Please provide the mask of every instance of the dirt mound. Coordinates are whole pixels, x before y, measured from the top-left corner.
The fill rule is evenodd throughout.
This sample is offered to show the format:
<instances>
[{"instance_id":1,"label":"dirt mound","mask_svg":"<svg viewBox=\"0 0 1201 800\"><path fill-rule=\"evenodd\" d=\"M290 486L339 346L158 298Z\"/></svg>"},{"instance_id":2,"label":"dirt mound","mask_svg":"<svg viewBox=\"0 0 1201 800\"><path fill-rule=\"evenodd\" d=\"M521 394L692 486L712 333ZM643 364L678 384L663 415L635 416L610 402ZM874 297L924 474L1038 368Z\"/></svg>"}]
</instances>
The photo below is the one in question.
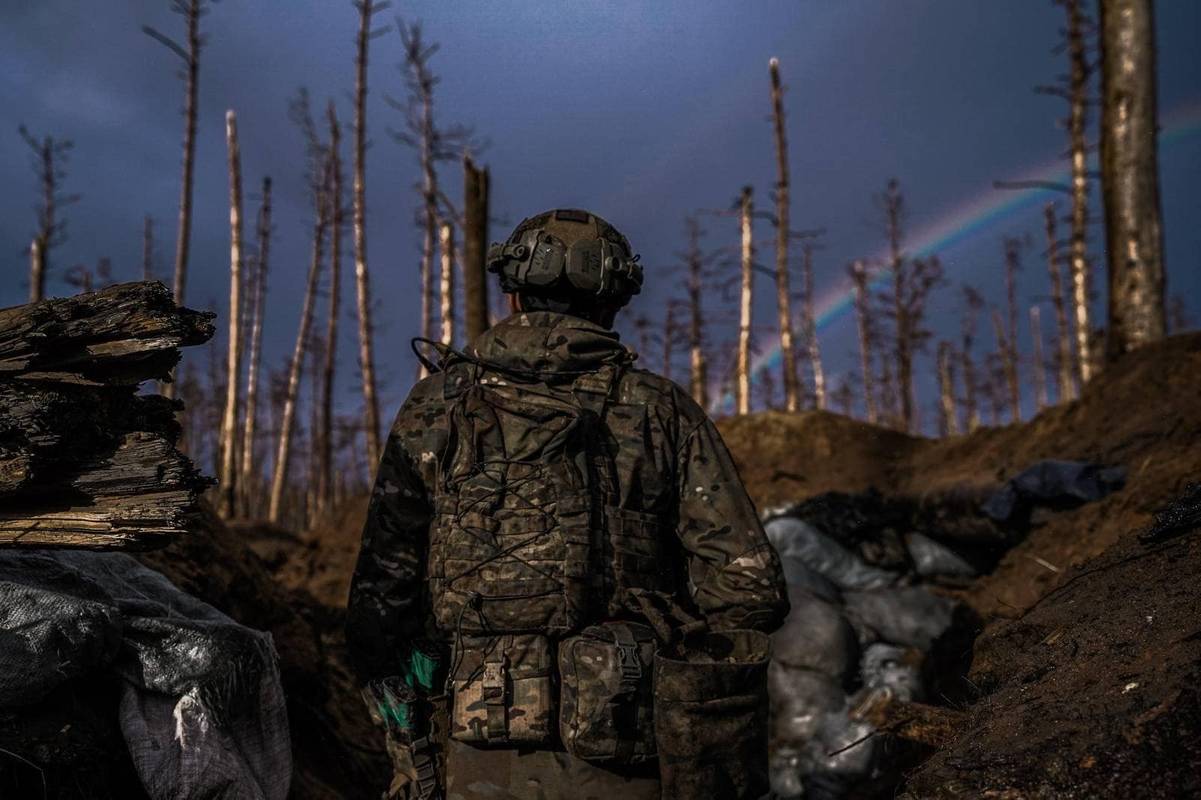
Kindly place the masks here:
<instances>
[{"instance_id":1,"label":"dirt mound","mask_svg":"<svg viewBox=\"0 0 1201 800\"><path fill-rule=\"evenodd\" d=\"M1201 623L1196 614L1199 590L1193 577L1201 570L1201 537L1196 534L1149 547L1127 537L1100 557L1068 572L1063 582L1018 620L999 623L978 640L969 680L981 692L962 731L908 780L909 797L1150 798L1197 797L1201 789Z\"/></svg>"},{"instance_id":2,"label":"dirt mound","mask_svg":"<svg viewBox=\"0 0 1201 800\"><path fill-rule=\"evenodd\" d=\"M364 496L348 500L306 532L298 533L264 523L236 523L232 526L236 533L261 560L275 581L287 589L305 593L320 605L333 609L345 609L347 602L350 584L359 550L362 531L369 499Z\"/></svg>"},{"instance_id":3,"label":"dirt mound","mask_svg":"<svg viewBox=\"0 0 1201 800\"><path fill-rule=\"evenodd\" d=\"M1127 356L1094 379L1077 402L1051 408L1026 423L983 429L969 435L939 439L914 438L824 412L789 415L774 412L724 420L719 426L759 509L795 502L829 491L856 492L874 488L886 495L920 498L942 492L972 490L998 485L1040 459L1069 459L1125 466L1129 475L1125 489L1075 511L1051 517L1008 554L994 572L976 583L965 598L985 617L1018 615L1062 579L1067 569L1105 551L1127 532L1147 526L1154 511L1182 492L1185 484L1201 472L1201 333L1175 336Z\"/></svg>"},{"instance_id":4,"label":"dirt mound","mask_svg":"<svg viewBox=\"0 0 1201 800\"><path fill-rule=\"evenodd\" d=\"M1029 422L938 440L913 438L819 412L797 415L765 414L725 421L720 426L756 502L763 508L800 501L828 491L859 492L874 488L886 497L919 502L951 494L978 495L1043 459L1079 460L1125 467L1126 487L1097 502L1043 516L991 571L958 593L985 621L960 695L970 703L957 734L907 781L908 797L1180 797L1201 793L1201 689L1201 630L1196 613L1201 593L1194 577L1201 566L1201 537L1195 533L1157 545L1142 544L1134 534L1151 523L1153 515L1201 474L1201 333L1174 337L1125 357L1092 381L1079 401L1047 410Z\"/></svg>"},{"instance_id":5,"label":"dirt mound","mask_svg":"<svg viewBox=\"0 0 1201 800\"><path fill-rule=\"evenodd\" d=\"M296 590L275 579L263 559L256 555L243 534L227 527L209 513L192 535L179 539L168 548L139 556L148 565L164 573L179 587L214 606L241 623L271 633L280 657L281 676L286 694L294 758L293 798L355 797L364 795L365 787L384 787L390 773L382 738L370 724L349 669L343 633L344 612L335 606L319 603L307 592ZM287 541L287 533L276 530L273 537Z\"/></svg>"}]
</instances>

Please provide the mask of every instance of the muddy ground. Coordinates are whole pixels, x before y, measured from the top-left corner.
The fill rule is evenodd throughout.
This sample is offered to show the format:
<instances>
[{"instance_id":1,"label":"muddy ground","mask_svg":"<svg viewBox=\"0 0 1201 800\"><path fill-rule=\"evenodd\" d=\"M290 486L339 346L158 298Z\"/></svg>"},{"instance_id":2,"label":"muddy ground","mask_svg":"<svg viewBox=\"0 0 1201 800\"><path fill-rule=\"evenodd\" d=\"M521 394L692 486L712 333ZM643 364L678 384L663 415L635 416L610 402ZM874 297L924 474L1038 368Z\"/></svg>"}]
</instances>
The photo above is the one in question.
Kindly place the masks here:
<instances>
[{"instance_id":1,"label":"muddy ground","mask_svg":"<svg viewBox=\"0 0 1201 800\"><path fill-rule=\"evenodd\" d=\"M1140 542L1136 533L1152 523L1155 511L1184 493L1187 482L1201 480L1201 334L1174 337L1106 370L1077 402L1048 410L1026 423L940 440L913 438L824 412L757 414L720 423L751 494L761 509L834 491L859 492L874 488L887 498L919 499L987 490L1042 458L1079 459L1126 466L1127 486L1097 503L1049 515L1001 558L991 572L957 592L980 616L974 645L964 645L957 674L941 676L949 702L964 715L947 742L907 774L897 792L911 798L1177 797L1201 795L1201 706L1197 688L1201 670L1201 538L1195 530L1154 545ZM248 625L272 632L280 655L296 761L294 797L372 797L386 784L387 762L348 672L342 630L345 601L366 505L360 498L305 535L261 525L225 526L211 516L193 536L143 558L182 587Z\"/></svg>"}]
</instances>

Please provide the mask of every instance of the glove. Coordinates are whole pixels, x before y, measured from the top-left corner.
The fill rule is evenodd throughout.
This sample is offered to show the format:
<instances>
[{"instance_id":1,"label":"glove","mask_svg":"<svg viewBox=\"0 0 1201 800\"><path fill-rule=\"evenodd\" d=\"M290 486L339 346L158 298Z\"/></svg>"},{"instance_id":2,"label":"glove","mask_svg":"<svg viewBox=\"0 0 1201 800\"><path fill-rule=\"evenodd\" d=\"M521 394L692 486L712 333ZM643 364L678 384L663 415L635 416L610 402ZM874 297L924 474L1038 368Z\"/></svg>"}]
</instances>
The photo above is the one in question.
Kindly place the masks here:
<instances>
[{"instance_id":1,"label":"glove","mask_svg":"<svg viewBox=\"0 0 1201 800\"><path fill-rule=\"evenodd\" d=\"M384 795L385 800L443 800L440 762L437 756L439 749L431 745L431 737L427 735L415 738L414 726L418 719L425 719L435 730L441 721L436 714L442 704L420 699L404 678L392 676L370 682L362 691L362 696L374 723L385 730L385 743L393 774L391 783Z\"/></svg>"}]
</instances>

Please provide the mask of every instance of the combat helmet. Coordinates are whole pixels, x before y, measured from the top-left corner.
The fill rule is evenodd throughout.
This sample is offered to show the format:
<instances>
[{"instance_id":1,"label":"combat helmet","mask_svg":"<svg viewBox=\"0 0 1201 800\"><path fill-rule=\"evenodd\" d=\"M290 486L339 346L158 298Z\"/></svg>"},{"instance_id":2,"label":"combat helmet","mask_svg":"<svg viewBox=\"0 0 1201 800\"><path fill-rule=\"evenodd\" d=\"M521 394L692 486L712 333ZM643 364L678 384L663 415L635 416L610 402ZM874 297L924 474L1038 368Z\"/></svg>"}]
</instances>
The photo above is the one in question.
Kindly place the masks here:
<instances>
[{"instance_id":1,"label":"combat helmet","mask_svg":"<svg viewBox=\"0 0 1201 800\"><path fill-rule=\"evenodd\" d=\"M604 219L588 211L576 209L554 209L522 220L505 242L492 244L488 250L487 270L498 274L502 291L509 293L517 292L548 302L552 308L557 304L569 305L590 304L619 308L640 292L643 278L642 269L625 236Z\"/></svg>"}]
</instances>

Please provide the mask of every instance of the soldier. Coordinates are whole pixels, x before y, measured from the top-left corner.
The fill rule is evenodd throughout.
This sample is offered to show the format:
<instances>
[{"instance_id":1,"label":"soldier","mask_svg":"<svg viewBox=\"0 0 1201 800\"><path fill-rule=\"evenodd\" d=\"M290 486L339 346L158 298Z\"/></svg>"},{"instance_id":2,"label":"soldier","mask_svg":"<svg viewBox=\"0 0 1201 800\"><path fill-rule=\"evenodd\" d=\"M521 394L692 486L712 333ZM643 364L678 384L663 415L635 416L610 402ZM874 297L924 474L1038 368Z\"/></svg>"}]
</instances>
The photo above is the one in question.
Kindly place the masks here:
<instances>
[{"instance_id":1,"label":"soldier","mask_svg":"<svg viewBox=\"0 0 1201 800\"><path fill-rule=\"evenodd\" d=\"M350 595L346 638L369 711L384 728L395 775L387 796L443 798L659 798L661 785L650 718L653 652L690 629L773 631L789 611L780 565L716 428L685 391L658 375L631 366L636 357L611 330L616 313L641 289L642 270L623 234L590 212L560 209L526 219L487 255L514 312L459 353L443 348L431 375L417 384L398 413L381 460Z\"/></svg>"}]
</instances>

